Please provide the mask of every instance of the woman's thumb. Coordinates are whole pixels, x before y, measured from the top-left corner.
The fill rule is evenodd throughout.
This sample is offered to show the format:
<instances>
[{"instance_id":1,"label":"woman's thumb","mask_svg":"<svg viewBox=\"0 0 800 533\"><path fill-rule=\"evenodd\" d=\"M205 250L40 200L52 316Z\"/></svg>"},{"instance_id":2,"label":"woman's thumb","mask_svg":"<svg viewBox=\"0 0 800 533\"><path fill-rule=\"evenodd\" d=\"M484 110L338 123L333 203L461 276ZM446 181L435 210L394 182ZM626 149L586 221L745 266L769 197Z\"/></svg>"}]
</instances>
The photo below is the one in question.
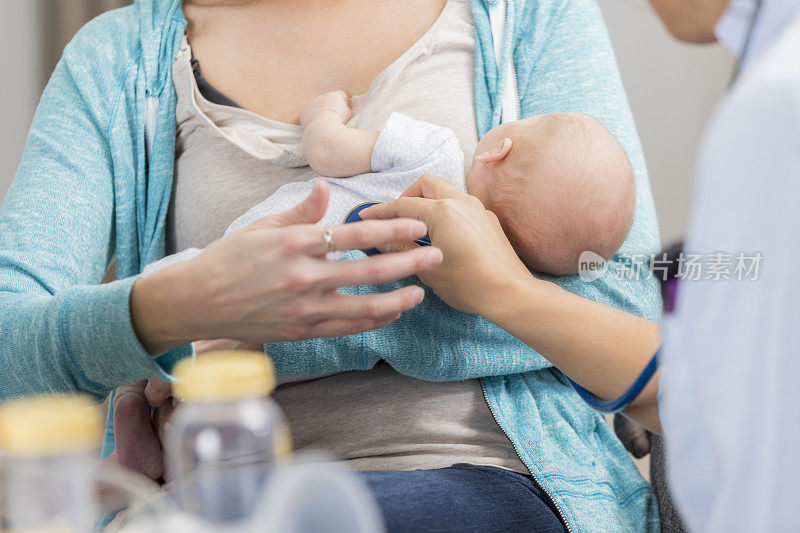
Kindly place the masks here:
<instances>
[{"instance_id":1,"label":"woman's thumb","mask_svg":"<svg viewBox=\"0 0 800 533\"><path fill-rule=\"evenodd\" d=\"M268 218L270 225L281 226L288 226L296 224L313 224L319 221L324 215L327 208L329 197L329 184L323 179L317 179L314 184L311 194L302 202L289 210L274 216Z\"/></svg>"}]
</instances>

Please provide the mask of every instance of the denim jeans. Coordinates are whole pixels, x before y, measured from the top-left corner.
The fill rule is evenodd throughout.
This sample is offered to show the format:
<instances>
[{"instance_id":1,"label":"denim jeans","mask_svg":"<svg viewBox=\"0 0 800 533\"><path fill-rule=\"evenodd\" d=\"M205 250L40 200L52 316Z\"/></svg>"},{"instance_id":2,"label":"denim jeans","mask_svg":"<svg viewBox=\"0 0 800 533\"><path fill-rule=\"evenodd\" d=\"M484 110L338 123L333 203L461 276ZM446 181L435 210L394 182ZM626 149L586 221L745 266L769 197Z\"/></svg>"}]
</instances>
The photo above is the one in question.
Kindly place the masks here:
<instances>
[{"instance_id":1,"label":"denim jeans","mask_svg":"<svg viewBox=\"0 0 800 533\"><path fill-rule=\"evenodd\" d=\"M431 470L401 471L369 471L359 472L372 491L383 514L389 533L400 532L538 532L565 532L564 528L547 497L531 477L498 468L481 466L455 465L451 467Z\"/></svg>"}]
</instances>

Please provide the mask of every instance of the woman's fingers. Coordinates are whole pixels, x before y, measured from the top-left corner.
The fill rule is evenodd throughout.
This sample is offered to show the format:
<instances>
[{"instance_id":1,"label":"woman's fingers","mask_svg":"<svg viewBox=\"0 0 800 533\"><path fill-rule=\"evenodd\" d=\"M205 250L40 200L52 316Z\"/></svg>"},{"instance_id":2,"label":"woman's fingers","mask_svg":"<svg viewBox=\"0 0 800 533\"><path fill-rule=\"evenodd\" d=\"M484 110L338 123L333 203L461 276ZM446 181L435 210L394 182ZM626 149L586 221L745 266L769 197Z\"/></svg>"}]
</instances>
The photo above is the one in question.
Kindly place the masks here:
<instances>
[{"instance_id":1,"label":"woman's fingers","mask_svg":"<svg viewBox=\"0 0 800 533\"><path fill-rule=\"evenodd\" d=\"M388 316L375 319L347 320L349 319L332 319L322 321L313 326L309 332L308 338L317 338L345 336L382 328L394 322L399 316L398 314Z\"/></svg>"},{"instance_id":2,"label":"woman's fingers","mask_svg":"<svg viewBox=\"0 0 800 533\"><path fill-rule=\"evenodd\" d=\"M392 243L413 241L425 235L427 231L425 224L417 220L407 219L398 219L389 221L367 221L337 226L330 228L330 247L325 236L326 229L318 226L305 226L297 236L301 242L300 246L307 254L318 256L323 255L328 252L371 248L384 246Z\"/></svg>"},{"instance_id":3,"label":"woman's fingers","mask_svg":"<svg viewBox=\"0 0 800 533\"><path fill-rule=\"evenodd\" d=\"M411 309L424 300L424 290L418 286L408 286L394 291L363 296L336 294L321 304L315 318L319 321L333 319L356 320L378 320L389 316L398 315Z\"/></svg>"},{"instance_id":4,"label":"woman's fingers","mask_svg":"<svg viewBox=\"0 0 800 533\"><path fill-rule=\"evenodd\" d=\"M413 245L417 249L410 250L406 253L390 253L359 260L332 262L324 272L324 278L321 282L321 288L331 289L372 284L379 284L421 273L439 265L443 259L442 253L438 248Z\"/></svg>"},{"instance_id":5,"label":"woman's fingers","mask_svg":"<svg viewBox=\"0 0 800 533\"><path fill-rule=\"evenodd\" d=\"M411 243L427 234L426 224L414 219L374 220L325 228L313 224L324 212L328 191L327 181L315 184L314 192L301 206L277 216L261 218L246 230L234 232L212 243L199 256L138 280L132 293L132 308L137 331L145 340L152 354L174 347L177 340L163 335L165 316L182 316L170 331L181 330L181 340L228 338L257 343L307 339L309 330L322 322L337 320L324 326L331 335L375 328L388 322L380 317L394 316L411 308L421 300L422 294L417 288L368 298L363 301L335 300L335 289L344 286L377 284L429 271L443 261L441 250L434 247L426 247L390 257L377 257L362 261L335 264L323 260L329 251L382 247L394 243ZM151 396L153 403L163 402L166 391L159 383ZM177 306L164 305L163 294L181 294ZM329 300L335 303L328 308L323 307Z\"/></svg>"},{"instance_id":6,"label":"woman's fingers","mask_svg":"<svg viewBox=\"0 0 800 533\"><path fill-rule=\"evenodd\" d=\"M255 223L271 227L279 227L288 226L296 224L313 224L319 221L324 215L327 208L329 197L329 184L322 178L316 180L312 191L308 198L293 208L283 213L263 218Z\"/></svg>"},{"instance_id":7,"label":"woman's fingers","mask_svg":"<svg viewBox=\"0 0 800 533\"><path fill-rule=\"evenodd\" d=\"M177 406L172 402L166 402L160 407L155 409L152 415L154 429L157 437L163 446L166 440L165 438L171 416Z\"/></svg>"},{"instance_id":8,"label":"woman's fingers","mask_svg":"<svg viewBox=\"0 0 800 533\"><path fill-rule=\"evenodd\" d=\"M424 290L417 286L409 286L389 292L362 296L340 294L334 290L314 298L308 297L296 304L295 310L299 310L306 324L301 327L289 327L285 333L289 337L278 340L301 340L310 338L342 336L379 328L389 324L402 314L418 305L424 298Z\"/></svg>"},{"instance_id":9,"label":"woman's fingers","mask_svg":"<svg viewBox=\"0 0 800 533\"><path fill-rule=\"evenodd\" d=\"M435 227L438 200L423 198L402 197L394 201L376 205L361 211L361 217L365 220L373 219L390 220L400 217L417 219L425 223L428 228ZM379 248L383 253L396 254L413 250L420 247L413 242L401 242L387 245Z\"/></svg>"}]
</instances>

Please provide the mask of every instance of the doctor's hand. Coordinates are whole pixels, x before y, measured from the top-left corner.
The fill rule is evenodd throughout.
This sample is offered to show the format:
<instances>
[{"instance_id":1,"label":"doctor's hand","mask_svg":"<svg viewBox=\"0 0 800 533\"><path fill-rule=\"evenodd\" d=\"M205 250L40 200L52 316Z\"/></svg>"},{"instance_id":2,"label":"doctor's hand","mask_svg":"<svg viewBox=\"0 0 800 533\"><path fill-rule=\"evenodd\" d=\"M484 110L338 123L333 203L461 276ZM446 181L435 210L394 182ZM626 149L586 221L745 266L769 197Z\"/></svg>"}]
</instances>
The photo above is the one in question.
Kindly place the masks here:
<instances>
[{"instance_id":1,"label":"doctor's hand","mask_svg":"<svg viewBox=\"0 0 800 533\"><path fill-rule=\"evenodd\" d=\"M487 316L491 314L491 308L502 304L506 295L515 293L512 286L522 280L528 281L533 277L514 251L494 213L486 209L480 200L459 190L441 177L429 174L420 178L405 191L400 199L368 208L361 212L362 219L390 219L398 217L417 218L427 225L432 244L441 249L444 256L443 264L418 276L444 301L459 311ZM393 251L419 248L415 243L390 246Z\"/></svg>"},{"instance_id":2,"label":"doctor's hand","mask_svg":"<svg viewBox=\"0 0 800 533\"><path fill-rule=\"evenodd\" d=\"M135 282L130 297L131 317L137 335L148 353L156 354L199 339L227 339L256 344L352 334L385 326L422 301L425 292L419 287L412 286L385 293L362 296L339 294L337 288L387 282L423 272L438 265L442 259L441 251L433 247L353 261L327 261L326 254L331 251L379 247L420 238L428 231L424 224L415 220L371 221L332 227L329 233L315 223L325 214L328 200L328 183L319 179L310 197L290 211L261 219L212 243L196 258L173 265Z\"/></svg>"}]
</instances>

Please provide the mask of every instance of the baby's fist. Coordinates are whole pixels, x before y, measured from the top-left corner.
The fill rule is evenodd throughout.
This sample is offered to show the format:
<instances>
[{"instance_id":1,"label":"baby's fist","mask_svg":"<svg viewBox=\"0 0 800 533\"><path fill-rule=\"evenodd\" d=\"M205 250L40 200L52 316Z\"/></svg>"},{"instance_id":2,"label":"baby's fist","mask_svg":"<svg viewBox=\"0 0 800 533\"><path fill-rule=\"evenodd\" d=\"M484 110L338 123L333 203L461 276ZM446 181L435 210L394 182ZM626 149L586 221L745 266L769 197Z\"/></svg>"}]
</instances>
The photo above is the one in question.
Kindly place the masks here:
<instances>
[{"instance_id":1,"label":"baby's fist","mask_svg":"<svg viewBox=\"0 0 800 533\"><path fill-rule=\"evenodd\" d=\"M347 94L342 90L325 93L316 97L301 110L299 115L300 125L305 128L318 117L328 112L332 112L341 119L344 125L351 117L351 112Z\"/></svg>"}]
</instances>

